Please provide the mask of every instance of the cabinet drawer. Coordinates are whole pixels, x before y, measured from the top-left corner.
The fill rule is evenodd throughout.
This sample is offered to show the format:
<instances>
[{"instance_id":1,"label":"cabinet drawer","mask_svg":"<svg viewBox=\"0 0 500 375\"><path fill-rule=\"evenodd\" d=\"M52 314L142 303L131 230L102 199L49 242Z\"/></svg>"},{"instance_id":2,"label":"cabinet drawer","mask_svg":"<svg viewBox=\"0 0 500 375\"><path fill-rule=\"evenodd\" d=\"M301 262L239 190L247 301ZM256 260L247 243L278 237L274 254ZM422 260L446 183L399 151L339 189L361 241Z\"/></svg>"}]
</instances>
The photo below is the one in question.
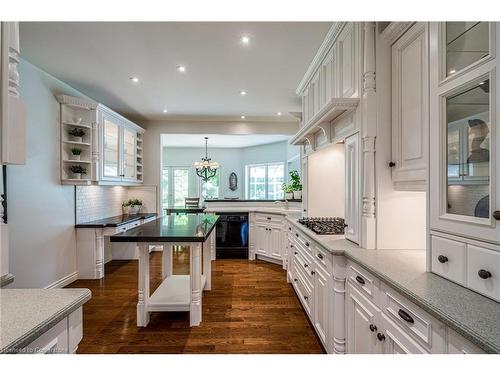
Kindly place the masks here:
<instances>
[{"instance_id":1,"label":"cabinet drawer","mask_svg":"<svg viewBox=\"0 0 500 375\"><path fill-rule=\"evenodd\" d=\"M256 213L255 216L256 221L262 222L264 223L281 224L282 222L282 216L280 215L270 214L260 213Z\"/></svg>"},{"instance_id":2,"label":"cabinet drawer","mask_svg":"<svg viewBox=\"0 0 500 375\"><path fill-rule=\"evenodd\" d=\"M496 300L500 300L500 252L468 244L467 247L467 256L468 260L467 269L467 286L472 289L487 296Z\"/></svg>"},{"instance_id":3,"label":"cabinet drawer","mask_svg":"<svg viewBox=\"0 0 500 375\"><path fill-rule=\"evenodd\" d=\"M383 313L389 317L405 330L411 337L422 345L428 350L434 353L445 353L445 326L440 322L418 307L388 287L383 287L382 309Z\"/></svg>"},{"instance_id":4,"label":"cabinet drawer","mask_svg":"<svg viewBox=\"0 0 500 375\"><path fill-rule=\"evenodd\" d=\"M333 265L332 262L332 257L330 253L322 248L316 245L314 245L312 250L313 256L317 265L321 266L328 274L331 274Z\"/></svg>"},{"instance_id":5,"label":"cabinet drawer","mask_svg":"<svg viewBox=\"0 0 500 375\"><path fill-rule=\"evenodd\" d=\"M295 255L293 262L297 272L301 273L304 280L308 282L310 287L312 288L313 282L313 277L311 273L313 270L313 268L311 264L305 260L299 255Z\"/></svg>"},{"instance_id":6,"label":"cabinet drawer","mask_svg":"<svg viewBox=\"0 0 500 375\"><path fill-rule=\"evenodd\" d=\"M376 285L377 281L375 278L366 271L349 262L347 270L347 278L358 290L362 291L365 296L369 297L372 301L376 301L378 298L378 289Z\"/></svg>"},{"instance_id":7,"label":"cabinet drawer","mask_svg":"<svg viewBox=\"0 0 500 375\"><path fill-rule=\"evenodd\" d=\"M432 258L431 263L432 271L437 274L450 280L461 284L465 284L466 262L466 244L461 242L443 238L436 236L432 236L431 249L431 254Z\"/></svg>"},{"instance_id":8,"label":"cabinet drawer","mask_svg":"<svg viewBox=\"0 0 500 375\"><path fill-rule=\"evenodd\" d=\"M297 231L294 231L294 238L295 242L310 254L312 254L311 246L312 244L310 240L306 237Z\"/></svg>"},{"instance_id":9,"label":"cabinet drawer","mask_svg":"<svg viewBox=\"0 0 500 375\"><path fill-rule=\"evenodd\" d=\"M311 317L312 309L312 290L308 287L301 274L301 273L296 270L294 281L295 290L301 302L309 317Z\"/></svg>"}]
</instances>

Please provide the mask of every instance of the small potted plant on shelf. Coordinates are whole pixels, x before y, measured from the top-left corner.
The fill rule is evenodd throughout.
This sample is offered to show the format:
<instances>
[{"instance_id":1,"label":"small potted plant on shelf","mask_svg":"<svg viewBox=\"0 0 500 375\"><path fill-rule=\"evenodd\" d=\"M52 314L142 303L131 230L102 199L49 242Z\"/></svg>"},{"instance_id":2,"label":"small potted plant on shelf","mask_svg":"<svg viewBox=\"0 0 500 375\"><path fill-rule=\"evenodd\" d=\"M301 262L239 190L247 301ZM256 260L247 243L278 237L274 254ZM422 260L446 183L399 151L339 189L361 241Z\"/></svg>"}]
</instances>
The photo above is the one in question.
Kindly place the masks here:
<instances>
[{"instance_id":1,"label":"small potted plant on shelf","mask_svg":"<svg viewBox=\"0 0 500 375\"><path fill-rule=\"evenodd\" d=\"M81 166L79 165L71 165L69 169L73 176L73 179L80 179L82 178L82 174L86 174L87 172L87 170Z\"/></svg>"},{"instance_id":2,"label":"small potted plant on shelf","mask_svg":"<svg viewBox=\"0 0 500 375\"><path fill-rule=\"evenodd\" d=\"M143 203L142 200L136 198L132 198L122 203L122 208L124 213L132 214L136 214L139 213L142 208Z\"/></svg>"},{"instance_id":3,"label":"small potted plant on shelf","mask_svg":"<svg viewBox=\"0 0 500 375\"><path fill-rule=\"evenodd\" d=\"M72 148L71 151L70 159L73 160L79 161L81 157L82 148Z\"/></svg>"},{"instance_id":4,"label":"small potted plant on shelf","mask_svg":"<svg viewBox=\"0 0 500 375\"><path fill-rule=\"evenodd\" d=\"M290 188L293 192L293 198L296 199L302 199L302 185L300 180L300 176L297 170L294 170L289 172L290 178L291 179Z\"/></svg>"},{"instance_id":5,"label":"small potted plant on shelf","mask_svg":"<svg viewBox=\"0 0 500 375\"><path fill-rule=\"evenodd\" d=\"M71 139L75 142L83 142L83 136L86 134L84 130L80 128L73 128L73 129L68 132L68 134L73 138Z\"/></svg>"},{"instance_id":6,"label":"small potted plant on shelf","mask_svg":"<svg viewBox=\"0 0 500 375\"><path fill-rule=\"evenodd\" d=\"M283 183L282 186L284 193L285 199L288 200L293 199L293 189L291 185L292 184L288 185L285 183Z\"/></svg>"}]
</instances>

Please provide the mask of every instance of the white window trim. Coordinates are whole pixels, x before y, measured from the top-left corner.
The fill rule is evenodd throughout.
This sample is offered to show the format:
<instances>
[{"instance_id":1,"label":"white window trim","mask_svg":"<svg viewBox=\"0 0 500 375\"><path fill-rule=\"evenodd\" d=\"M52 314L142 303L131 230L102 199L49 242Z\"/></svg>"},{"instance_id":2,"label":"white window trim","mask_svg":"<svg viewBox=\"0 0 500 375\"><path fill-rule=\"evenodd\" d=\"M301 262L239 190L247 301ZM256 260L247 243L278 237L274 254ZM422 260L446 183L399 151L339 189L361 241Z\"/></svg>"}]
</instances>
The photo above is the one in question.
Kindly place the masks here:
<instances>
[{"instance_id":1,"label":"white window trim","mask_svg":"<svg viewBox=\"0 0 500 375\"><path fill-rule=\"evenodd\" d=\"M283 171L284 175L283 176L285 182L288 171L287 170L287 161L272 161L270 162L261 163L245 164L245 199L250 199L249 196L250 187L249 184L249 168L262 166L266 167L265 170L265 195L267 200L269 195L268 186L267 179L268 181L268 167L274 165L283 165Z\"/></svg>"}]
</instances>

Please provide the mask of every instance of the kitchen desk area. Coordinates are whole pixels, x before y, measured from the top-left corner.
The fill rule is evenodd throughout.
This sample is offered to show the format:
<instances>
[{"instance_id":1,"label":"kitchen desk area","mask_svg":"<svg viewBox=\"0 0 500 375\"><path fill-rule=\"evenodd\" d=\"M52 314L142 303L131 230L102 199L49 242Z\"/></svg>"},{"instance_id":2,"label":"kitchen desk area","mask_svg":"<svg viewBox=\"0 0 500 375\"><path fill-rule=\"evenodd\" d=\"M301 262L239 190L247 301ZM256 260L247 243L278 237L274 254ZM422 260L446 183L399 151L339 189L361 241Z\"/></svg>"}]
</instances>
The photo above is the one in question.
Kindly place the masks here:
<instances>
[{"instance_id":1,"label":"kitchen desk area","mask_svg":"<svg viewBox=\"0 0 500 375\"><path fill-rule=\"evenodd\" d=\"M190 326L198 326L202 320L202 296L203 290L211 290L211 267L212 255L215 243L215 228L219 217L215 215L167 215L110 237L111 243L137 243L139 250L139 269L137 315L137 326L145 327L149 324L149 312L190 311ZM150 295L150 277L149 250L150 246L163 246L162 265L162 277L163 281L157 289ZM172 271L172 246L189 246L190 271L188 275L174 275Z\"/></svg>"}]
</instances>

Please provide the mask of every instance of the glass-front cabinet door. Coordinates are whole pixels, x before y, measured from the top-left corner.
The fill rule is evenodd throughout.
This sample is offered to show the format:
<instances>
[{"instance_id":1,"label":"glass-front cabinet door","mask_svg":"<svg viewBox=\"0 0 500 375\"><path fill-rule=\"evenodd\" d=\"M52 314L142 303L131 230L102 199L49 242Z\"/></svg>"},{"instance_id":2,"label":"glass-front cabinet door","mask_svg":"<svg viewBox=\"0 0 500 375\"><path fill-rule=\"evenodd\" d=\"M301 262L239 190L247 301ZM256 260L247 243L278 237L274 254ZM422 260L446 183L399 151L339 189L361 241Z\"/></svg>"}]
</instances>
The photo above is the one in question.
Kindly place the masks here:
<instances>
[{"instance_id":1,"label":"glass-front cabinet door","mask_svg":"<svg viewBox=\"0 0 500 375\"><path fill-rule=\"evenodd\" d=\"M431 230L448 232L459 235L500 244L500 224L498 220L500 207L499 154L496 149L500 141L498 127L499 115L498 80L496 76L499 66L499 61L496 55L497 48L492 48L493 41L500 39L496 34L495 24L480 22L451 22L447 23L431 23L430 32L430 152L430 183L429 187L430 201L430 220Z\"/></svg>"},{"instance_id":2,"label":"glass-front cabinet door","mask_svg":"<svg viewBox=\"0 0 500 375\"><path fill-rule=\"evenodd\" d=\"M105 118L103 120L103 159L103 177L109 179L121 179L120 152L120 126L115 122L109 119Z\"/></svg>"},{"instance_id":3,"label":"glass-front cabinet door","mask_svg":"<svg viewBox=\"0 0 500 375\"><path fill-rule=\"evenodd\" d=\"M136 180L136 152L137 148L136 143L136 132L123 127L123 178L129 180Z\"/></svg>"}]
</instances>

